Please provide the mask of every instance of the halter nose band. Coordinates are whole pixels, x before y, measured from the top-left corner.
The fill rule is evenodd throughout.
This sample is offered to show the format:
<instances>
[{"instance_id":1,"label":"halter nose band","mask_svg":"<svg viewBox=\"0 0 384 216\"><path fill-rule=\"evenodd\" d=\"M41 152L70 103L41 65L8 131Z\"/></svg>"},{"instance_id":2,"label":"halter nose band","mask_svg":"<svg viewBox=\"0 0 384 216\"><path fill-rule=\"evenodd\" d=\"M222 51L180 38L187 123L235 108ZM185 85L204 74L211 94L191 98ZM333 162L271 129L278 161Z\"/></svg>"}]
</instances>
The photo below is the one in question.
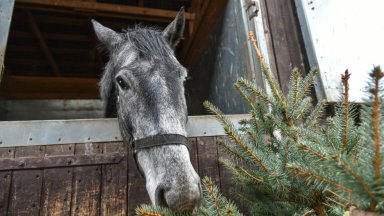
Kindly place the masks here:
<instances>
[{"instance_id":1,"label":"halter nose band","mask_svg":"<svg viewBox=\"0 0 384 216\"><path fill-rule=\"evenodd\" d=\"M144 177L143 171L141 169L138 162L137 157L137 151L141 149L144 149L158 146L171 145L183 145L187 147L189 149L187 142L187 137L177 134L157 134L159 135L152 136L137 140L133 141L132 139L130 146L133 150L134 159L137 167L141 175Z\"/></svg>"},{"instance_id":2,"label":"halter nose band","mask_svg":"<svg viewBox=\"0 0 384 216\"><path fill-rule=\"evenodd\" d=\"M177 134L159 134L161 135L156 135L133 141L133 143L132 147L135 152L140 149L148 148L158 146L167 145L180 144L187 146L187 139L185 136Z\"/></svg>"}]
</instances>

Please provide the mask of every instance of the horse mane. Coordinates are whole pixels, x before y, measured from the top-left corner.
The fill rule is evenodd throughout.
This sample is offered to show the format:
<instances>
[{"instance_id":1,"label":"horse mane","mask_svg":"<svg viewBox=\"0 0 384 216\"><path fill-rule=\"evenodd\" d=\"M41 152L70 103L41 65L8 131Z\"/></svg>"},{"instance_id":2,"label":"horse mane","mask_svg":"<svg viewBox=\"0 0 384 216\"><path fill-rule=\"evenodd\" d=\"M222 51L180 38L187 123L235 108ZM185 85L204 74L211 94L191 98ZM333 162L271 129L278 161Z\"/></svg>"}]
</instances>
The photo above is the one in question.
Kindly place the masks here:
<instances>
[{"instance_id":1,"label":"horse mane","mask_svg":"<svg viewBox=\"0 0 384 216\"><path fill-rule=\"evenodd\" d=\"M175 55L167 40L163 37L162 32L155 28L143 27L138 24L135 28L124 30L124 36L126 40L131 41L136 50L141 58L148 60L154 57L159 58L163 61L167 61L171 58L168 57Z\"/></svg>"}]
</instances>

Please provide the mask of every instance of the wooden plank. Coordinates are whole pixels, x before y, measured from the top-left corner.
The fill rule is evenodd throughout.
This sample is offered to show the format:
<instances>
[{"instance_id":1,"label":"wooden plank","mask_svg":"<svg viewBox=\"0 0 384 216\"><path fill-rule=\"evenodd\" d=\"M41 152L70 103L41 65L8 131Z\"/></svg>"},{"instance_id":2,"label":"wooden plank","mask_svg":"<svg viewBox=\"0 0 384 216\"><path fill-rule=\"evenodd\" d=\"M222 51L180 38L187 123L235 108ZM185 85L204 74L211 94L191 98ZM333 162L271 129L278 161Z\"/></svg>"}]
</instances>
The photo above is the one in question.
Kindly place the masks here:
<instances>
[{"instance_id":1,"label":"wooden plank","mask_svg":"<svg viewBox=\"0 0 384 216\"><path fill-rule=\"evenodd\" d=\"M280 83L285 94L288 92L289 79L292 67L298 67L303 73L308 71L308 64L306 58L305 48L303 42L300 27L294 7L294 1L290 0L272 0L264 2L268 16L269 27L272 40L273 48L276 64L277 71Z\"/></svg>"},{"instance_id":2,"label":"wooden plank","mask_svg":"<svg viewBox=\"0 0 384 216\"><path fill-rule=\"evenodd\" d=\"M12 180L12 172L10 171L6 171L4 172L0 172L0 215L7 215L9 198L11 182ZM9 147L11 148L0 148L0 158L13 158L14 156L14 152L15 148L13 147Z\"/></svg>"},{"instance_id":3,"label":"wooden plank","mask_svg":"<svg viewBox=\"0 0 384 216\"><path fill-rule=\"evenodd\" d=\"M42 188L43 170L21 170L19 171L14 171L13 174L11 191L10 196L8 214L11 215L39 215L40 207L41 190ZM15 153L15 157L43 156L45 153L45 146L28 146L26 147L17 147Z\"/></svg>"},{"instance_id":4,"label":"wooden plank","mask_svg":"<svg viewBox=\"0 0 384 216\"><path fill-rule=\"evenodd\" d=\"M60 215L65 216L70 214L71 195L72 189L72 168L68 167L63 168L47 169L44 170L44 178L42 192L42 203L40 215L53 215L58 216ZM68 144L66 145L62 145L46 146L46 156L73 155L75 148L74 144Z\"/></svg>"},{"instance_id":5,"label":"wooden plank","mask_svg":"<svg viewBox=\"0 0 384 216\"><path fill-rule=\"evenodd\" d=\"M119 164L107 165L103 165L102 170L102 180L101 211L101 215L105 216L114 215L119 215L123 216L127 215L128 207L127 187L128 175L128 151L127 146L122 142L118 142L114 143L104 143L104 154L123 153L126 155L123 160L121 160Z\"/></svg>"},{"instance_id":6,"label":"wooden plank","mask_svg":"<svg viewBox=\"0 0 384 216\"><path fill-rule=\"evenodd\" d=\"M56 76L60 76L61 74L60 70L55 61L47 45L43 36L38 27L34 18L30 12L29 11L25 11L28 24L30 28L38 42L40 48L41 48L53 71L56 75Z\"/></svg>"},{"instance_id":7,"label":"wooden plank","mask_svg":"<svg viewBox=\"0 0 384 216\"><path fill-rule=\"evenodd\" d=\"M220 175L218 161L218 151L216 143L215 144L216 138L214 137L197 137L197 143L199 158L199 174L202 179L205 175L211 178L216 185L216 186L220 188Z\"/></svg>"},{"instance_id":8,"label":"wooden plank","mask_svg":"<svg viewBox=\"0 0 384 216\"><path fill-rule=\"evenodd\" d=\"M47 7L62 8L67 10L84 11L94 13L103 13L114 14L135 15L138 19L140 16L144 17L153 18L154 22L157 18L164 18L169 19L169 21L173 20L177 13L177 11L163 10L161 9L147 8L135 6L131 6L114 4L95 2L76 1L58 0L17 0L17 6L22 5L32 5L42 7ZM186 19L191 20L195 19L195 15L191 13L186 13Z\"/></svg>"},{"instance_id":9,"label":"wooden plank","mask_svg":"<svg viewBox=\"0 0 384 216\"><path fill-rule=\"evenodd\" d=\"M144 203L149 204L151 203L145 186L145 181L144 177L142 177L137 168L136 165L135 161L133 157L132 151L129 151L128 158L128 171L129 169L128 178L128 215L134 215L135 213L135 208Z\"/></svg>"},{"instance_id":10,"label":"wooden plank","mask_svg":"<svg viewBox=\"0 0 384 216\"><path fill-rule=\"evenodd\" d=\"M8 99L77 99L81 98L86 99L95 99L99 98L98 87L99 78L59 77L42 77L36 76L32 77L24 76L5 76L2 83L0 87L0 95Z\"/></svg>"},{"instance_id":11,"label":"wooden plank","mask_svg":"<svg viewBox=\"0 0 384 216\"><path fill-rule=\"evenodd\" d=\"M31 169L56 168L64 167L83 166L95 165L112 164L120 163L123 158L122 153L116 152L109 154L103 154L81 155L62 155L50 156L38 157L16 158L6 158L0 159L0 171L16 170Z\"/></svg>"},{"instance_id":12,"label":"wooden plank","mask_svg":"<svg viewBox=\"0 0 384 216\"><path fill-rule=\"evenodd\" d=\"M192 164L196 172L198 172L199 168L198 160L198 156L197 141L195 137L192 137L188 138L188 143L190 158Z\"/></svg>"},{"instance_id":13,"label":"wooden plank","mask_svg":"<svg viewBox=\"0 0 384 216\"><path fill-rule=\"evenodd\" d=\"M222 165L219 162L219 166L221 185L221 191L225 196L229 197L232 183L232 175L230 171ZM224 151L219 148L218 149L218 158L229 159L231 158L224 152ZM224 141L229 141L229 139L225 136L220 136L215 138L219 139L217 140Z\"/></svg>"},{"instance_id":14,"label":"wooden plank","mask_svg":"<svg viewBox=\"0 0 384 216\"><path fill-rule=\"evenodd\" d=\"M91 40L91 38L87 35L72 34L56 33L52 33L40 32L40 34L44 39L51 40L56 40L71 41L90 42ZM17 30L13 30L12 32L11 30L10 36L13 38L23 39L37 37L29 32L26 32Z\"/></svg>"},{"instance_id":15,"label":"wooden plank","mask_svg":"<svg viewBox=\"0 0 384 216\"><path fill-rule=\"evenodd\" d=\"M57 54L61 54L80 55L85 56L89 55L90 50L89 49L73 48L55 48L51 47L51 49L52 53ZM31 53L40 54L40 50L36 47L32 46L23 46L10 44L8 48L7 49L8 52L16 52Z\"/></svg>"},{"instance_id":16,"label":"wooden plank","mask_svg":"<svg viewBox=\"0 0 384 216\"><path fill-rule=\"evenodd\" d=\"M71 203L71 215L100 215L101 177L101 166L86 166L84 167L79 167L73 168L73 176L74 174L72 185L73 185ZM102 153L103 148L103 144L97 143L87 143L83 144L75 144L75 155L84 154L88 155L91 154L98 154Z\"/></svg>"}]
</instances>

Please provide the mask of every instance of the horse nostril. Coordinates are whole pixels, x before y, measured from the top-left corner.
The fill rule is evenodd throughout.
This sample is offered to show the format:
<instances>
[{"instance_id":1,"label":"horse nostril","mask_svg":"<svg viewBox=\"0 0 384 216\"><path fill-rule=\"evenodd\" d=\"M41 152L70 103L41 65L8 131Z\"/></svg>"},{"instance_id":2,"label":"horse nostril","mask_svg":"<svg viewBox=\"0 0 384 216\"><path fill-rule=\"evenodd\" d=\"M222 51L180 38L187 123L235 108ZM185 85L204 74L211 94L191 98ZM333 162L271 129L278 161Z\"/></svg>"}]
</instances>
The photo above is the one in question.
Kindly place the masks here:
<instances>
[{"instance_id":1,"label":"horse nostril","mask_svg":"<svg viewBox=\"0 0 384 216\"><path fill-rule=\"evenodd\" d=\"M165 192L163 188L157 188L156 193L156 205L159 205L165 207L169 207L166 201L165 196Z\"/></svg>"}]
</instances>

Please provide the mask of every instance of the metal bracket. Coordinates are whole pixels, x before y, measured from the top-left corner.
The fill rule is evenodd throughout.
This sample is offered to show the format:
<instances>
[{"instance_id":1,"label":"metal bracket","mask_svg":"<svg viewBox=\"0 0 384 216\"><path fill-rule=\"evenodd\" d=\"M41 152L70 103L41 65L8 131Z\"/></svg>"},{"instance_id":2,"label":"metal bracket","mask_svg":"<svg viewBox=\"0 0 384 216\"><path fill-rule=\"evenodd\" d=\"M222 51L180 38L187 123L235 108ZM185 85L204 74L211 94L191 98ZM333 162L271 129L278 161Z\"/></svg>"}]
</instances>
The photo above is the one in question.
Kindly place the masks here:
<instances>
[{"instance_id":1,"label":"metal bracket","mask_svg":"<svg viewBox=\"0 0 384 216\"><path fill-rule=\"evenodd\" d=\"M0 171L18 170L33 169L51 168L64 167L87 166L101 165L106 164L117 164L121 162L126 153L117 153L105 154L83 155L71 155L59 156L37 157L31 157L9 158L0 158Z\"/></svg>"},{"instance_id":2,"label":"metal bracket","mask_svg":"<svg viewBox=\"0 0 384 216\"><path fill-rule=\"evenodd\" d=\"M248 18L250 19L248 20L254 19L252 18L257 17L260 9L259 4L258 2L252 0L252 1L249 2L244 6L246 11L248 12L251 8L251 7L255 7L253 11L251 12L253 13L250 13Z\"/></svg>"}]
</instances>

